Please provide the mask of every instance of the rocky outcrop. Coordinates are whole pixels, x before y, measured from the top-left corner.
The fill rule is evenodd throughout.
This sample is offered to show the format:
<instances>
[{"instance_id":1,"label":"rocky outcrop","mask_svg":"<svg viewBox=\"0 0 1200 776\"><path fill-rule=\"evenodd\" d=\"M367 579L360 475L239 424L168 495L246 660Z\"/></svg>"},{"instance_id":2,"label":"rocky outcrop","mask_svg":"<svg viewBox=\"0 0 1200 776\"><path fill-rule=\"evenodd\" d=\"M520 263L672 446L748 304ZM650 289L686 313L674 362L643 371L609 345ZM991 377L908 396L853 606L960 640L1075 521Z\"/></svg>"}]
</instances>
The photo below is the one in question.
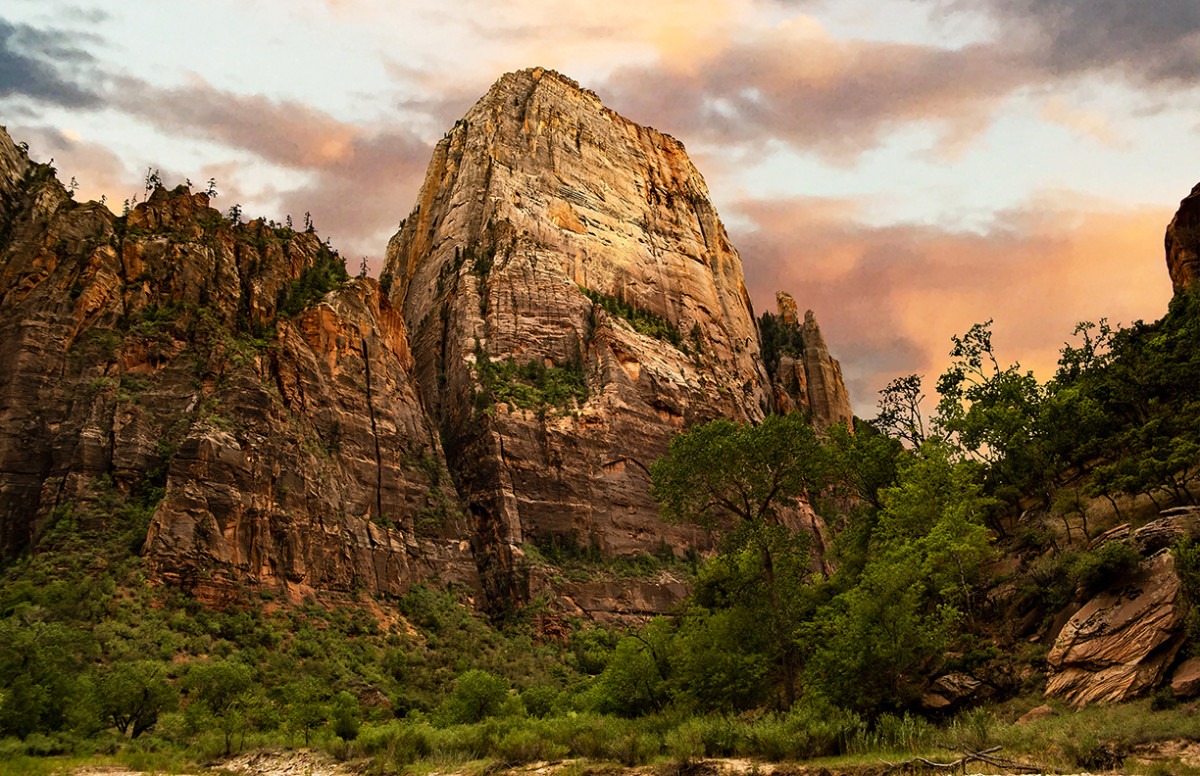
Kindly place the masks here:
<instances>
[{"instance_id":1,"label":"rocky outcrop","mask_svg":"<svg viewBox=\"0 0 1200 776\"><path fill-rule=\"evenodd\" d=\"M782 413L794 411L805 412L819 430L842 422L852 429L853 413L839 364L830 354L812 310L807 311L801 324L796 303L790 294L780 291L776 293L778 316L764 315L759 325L762 330L764 358L771 379L774 411Z\"/></svg>"},{"instance_id":2,"label":"rocky outcrop","mask_svg":"<svg viewBox=\"0 0 1200 776\"><path fill-rule=\"evenodd\" d=\"M409 372L412 362L402 318L371 279L346 280L339 258L312 233L299 233L259 221L234 225L209 206L206 195L160 188L122 219L98 203L76 204L46 166L33 164L0 132L0 206L7 228L0 252L0 453L0 548L7 554L41 539L59 520L89 520L136 532L140 520L148 566L156 577L214 589L238 581L284 588L299 595L314 589L402 592L422 573L423 557L440 557L439 578L473 581L474 567L458 541L460 512L436 433L428 426Z\"/></svg>"},{"instance_id":3,"label":"rocky outcrop","mask_svg":"<svg viewBox=\"0 0 1200 776\"><path fill-rule=\"evenodd\" d=\"M1182 631L1186 612L1181 600L1180 585L1170 550L1162 550L1141 562L1138 568L1086 603L1064 626L1046 659L1052 673L1045 693L1047 697L1060 697L1077 707L1101 701L1113 702L1129 699L1158 686L1164 679L1183 641Z\"/></svg>"},{"instance_id":4,"label":"rocky outcrop","mask_svg":"<svg viewBox=\"0 0 1200 776\"><path fill-rule=\"evenodd\" d=\"M1176 294L1189 287L1194 287L1200 275L1200 184L1196 185L1188 196L1181 201L1179 209L1168 227L1165 238L1166 257L1169 274Z\"/></svg>"},{"instance_id":5,"label":"rocky outcrop","mask_svg":"<svg viewBox=\"0 0 1200 776\"><path fill-rule=\"evenodd\" d=\"M536 68L503 76L437 146L416 206L388 247L385 276L408 324L425 407L443 429L452 471L471 514L474 543L489 593L498 603L528 596L528 579L518 574L525 545L568 535L612 555L652 550L665 538L673 547L708 546L709 537L691 528L664 526L648 493L648 468L681 429L717 417L757 421L769 407L768 382L760 361L756 328L738 257L708 197L706 185L677 140L613 114L592 94L557 73ZM796 519L811 525L816 518L808 511Z\"/></svg>"}]
</instances>

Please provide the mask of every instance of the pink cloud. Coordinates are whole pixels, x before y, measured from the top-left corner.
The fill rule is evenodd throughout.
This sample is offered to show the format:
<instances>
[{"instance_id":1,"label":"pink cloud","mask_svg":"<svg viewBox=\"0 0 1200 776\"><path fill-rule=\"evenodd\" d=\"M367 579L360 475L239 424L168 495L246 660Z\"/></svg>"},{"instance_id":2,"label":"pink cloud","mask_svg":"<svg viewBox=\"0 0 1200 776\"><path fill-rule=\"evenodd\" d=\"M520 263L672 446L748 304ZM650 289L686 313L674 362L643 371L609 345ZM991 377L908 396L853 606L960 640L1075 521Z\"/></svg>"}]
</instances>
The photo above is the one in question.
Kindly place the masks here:
<instances>
[{"instance_id":1,"label":"pink cloud","mask_svg":"<svg viewBox=\"0 0 1200 776\"><path fill-rule=\"evenodd\" d=\"M995 342L1001 359L1036 369L1043 379L1052 375L1061 346L1079 320L1107 317L1114 322L1157 319L1164 313L1171 291L1162 254L1162 237L1172 207L1129 207L1060 195L1035 200L1017 210L998 213L989 230L979 234L908 224L875 227L865 225L863 207L843 201L815 199L745 200L736 209L757 226L757 231L731 234L741 253L753 300L772 300L775 289L790 291L801 306L814 309L834 355L841 360L858 414L872 416L878 390L893 377L917 371L932 380L947 366L950 335L964 332L971 324L994 318Z\"/></svg>"}]
</instances>

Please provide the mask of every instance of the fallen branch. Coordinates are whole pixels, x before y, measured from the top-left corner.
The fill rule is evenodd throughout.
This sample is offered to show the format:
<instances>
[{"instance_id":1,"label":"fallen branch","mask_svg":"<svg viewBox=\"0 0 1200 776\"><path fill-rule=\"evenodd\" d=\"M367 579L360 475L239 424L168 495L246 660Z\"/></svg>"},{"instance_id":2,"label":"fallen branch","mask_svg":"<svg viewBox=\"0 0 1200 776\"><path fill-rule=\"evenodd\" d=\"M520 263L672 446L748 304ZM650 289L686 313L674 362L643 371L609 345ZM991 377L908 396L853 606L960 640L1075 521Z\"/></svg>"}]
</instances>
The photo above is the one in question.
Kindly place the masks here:
<instances>
[{"instance_id":1,"label":"fallen branch","mask_svg":"<svg viewBox=\"0 0 1200 776\"><path fill-rule=\"evenodd\" d=\"M998 767L1018 771L1027 771L1033 773L1061 773L1061 771L1038 765L1022 763L1004 758L992 756L995 752L1001 751L1002 747L996 746L991 748L979 751L946 747L941 748L962 752L962 756L953 762L941 763L921 757L915 757L903 762L893 763L883 760L889 771L902 770L910 770L920 766L937 770L950 771L965 767L969 762L981 762Z\"/></svg>"}]
</instances>

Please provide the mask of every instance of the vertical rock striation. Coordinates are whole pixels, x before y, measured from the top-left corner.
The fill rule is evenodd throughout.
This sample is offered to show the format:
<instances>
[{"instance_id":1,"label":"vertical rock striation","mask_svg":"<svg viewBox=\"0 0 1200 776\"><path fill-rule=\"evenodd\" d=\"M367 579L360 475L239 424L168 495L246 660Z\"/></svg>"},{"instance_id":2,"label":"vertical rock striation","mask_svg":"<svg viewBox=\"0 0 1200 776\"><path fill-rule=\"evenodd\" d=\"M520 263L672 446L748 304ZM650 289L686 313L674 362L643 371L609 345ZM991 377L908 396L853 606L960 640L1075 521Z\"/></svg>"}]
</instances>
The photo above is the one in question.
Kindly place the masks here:
<instances>
[{"instance_id":1,"label":"vertical rock striation","mask_svg":"<svg viewBox=\"0 0 1200 776\"><path fill-rule=\"evenodd\" d=\"M523 544L569 537L612 554L654 550L664 539L674 547L707 546L708 537L687 528L663 526L648 492L648 467L682 428L717 417L757 421L769 407L768 381L760 360L757 333L738 254L730 244L701 177L677 140L624 119L604 107L595 95L555 72L535 69L505 75L437 145L416 208L389 243L385 273L410 329L418 379L428 411L441 426L450 464L473 521L473 541L490 597L502 603L529 595L529 583L518 574ZM568 400L526 391L544 368L554 380L581 387Z\"/></svg>"},{"instance_id":2,"label":"vertical rock striation","mask_svg":"<svg viewBox=\"0 0 1200 776\"><path fill-rule=\"evenodd\" d=\"M803 323L799 321L797 304L790 294L780 291L776 293L778 316L765 314L761 323L764 355L773 390L773 410L783 413L798 411L804 412L821 431L841 422L852 428L853 414L839 364L830 354L812 310L806 312Z\"/></svg>"},{"instance_id":3,"label":"vertical rock striation","mask_svg":"<svg viewBox=\"0 0 1200 776\"><path fill-rule=\"evenodd\" d=\"M340 260L314 235L256 222L235 225L222 218L203 194L158 188L128 215L119 219L98 203L76 204L46 165L35 165L0 131L0 209L4 227L0 250L0 453L0 550L8 554L37 541L59 520L91 520L106 530L139 529L115 523L140 520L149 567L158 577L214 591L236 580L285 587L299 595L314 589L404 592L429 557L443 557L442 578L472 580L473 568L454 539L459 510L436 433L428 427L409 373L412 364L402 318L371 280L345 280Z\"/></svg>"}]
</instances>

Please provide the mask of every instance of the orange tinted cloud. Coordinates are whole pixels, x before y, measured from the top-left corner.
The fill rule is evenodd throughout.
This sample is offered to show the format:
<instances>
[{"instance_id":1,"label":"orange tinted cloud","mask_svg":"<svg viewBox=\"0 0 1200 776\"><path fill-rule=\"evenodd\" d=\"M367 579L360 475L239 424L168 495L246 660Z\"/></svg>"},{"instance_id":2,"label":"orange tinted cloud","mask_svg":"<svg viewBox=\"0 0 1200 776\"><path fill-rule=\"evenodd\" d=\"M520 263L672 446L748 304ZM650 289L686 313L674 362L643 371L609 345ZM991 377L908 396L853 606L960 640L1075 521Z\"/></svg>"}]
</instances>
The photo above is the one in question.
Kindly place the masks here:
<instances>
[{"instance_id":1,"label":"orange tinted cloud","mask_svg":"<svg viewBox=\"0 0 1200 776\"><path fill-rule=\"evenodd\" d=\"M888 131L903 123L931 124L942 133L945 152L956 151L988 125L995 110L1010 94L1040 76L1004 47L980 44L952 50L916 44L834 39L810 19L802 18L740 38L687 72L654 66L636 66L617 71L607 87L616 93L615 108L643 121L648 117L678 133L714 142L761 142L774 138L845 161L878 144Z\"/></svg>"},{"instance_id":2,"label":"orange tinted cloud","mask_svg":"<svg viewBox=\"0 0 1200 776\"><path fill-rule=\"evenodd\" d=\"M928 388L947 365L951 335L963 333L974 323L994 318L994 341L1001 361L1035 369L1043 380L1052 375L1060 349L1079 320L1107 317L1114 322L1157 319L1164 313L1171 291L1163 257L1162 238L1172 207L1128 207L1061 194L1041 197L1018 210L998 213L990 227L980 234L907 224L877 227L862 225L862 210L846 202L813 200L745 201L737 209L759 227L756 232L732 235L742 255L753 299L771 300L776 289L790 290L801 306L815 310L834 356L841 360L858 414L872 416L878 390L893 377L914 372L926 375Z\"/></svg>"},{"instance_id":3,"label":"orange tinted cloud","mask_svg":"<svg viewBox=\"0 0 1200 776\"><path fill-rule=\"evenodd\" d=\"M167 131L206 137L232 147L248 150L270 162L300 169L326 166L340 162L362 130L303 103L271 99L258 95L243 95L217 89L196 76L187 86L164 89L134 78L122 78L112 92L112 101L125 111Z\"/></svg>"},{"instance_id":4,"label":"orange tinted cloud","mask_svg":"<svg viewBox=\"0 0 1200 776\"><path fill-rule=\"evenodd\" d=\"M1044 101L1041 118L1049 122L1058 124L1084 137L1108 147L1126 147L1130 144L1114 130L1105 116L1095 112L1072 109L1063 97L1055 96Z\"/></svg>"},{"instance_id":5,"label":"orange tinted cloud","mask_svg":"<svg viewBox=\"0 0 1200 776\"><path fill-rule=\"evenodd\" d=\"M369 128L343 122L326 113L301 103L222 91L199 80L177 89L160 89L140 80L124 79L120 94L122 107L161 129L220 142L229 147L249 151L268 163L310 173L309 181L285 191L270 189L257 193L254 215L273 204L278 208L274 218L290 214L298 224L304 212L311 212L322 234L331 237L348 257L379 256L399 219L407 214L421 181L433 148L414 133L403 128ZM241 200L237 168L227 176L219 176L223 189L222 206Z\"/></svg>"},{"instance_id":6,"label":"orange tinted cloud","mask_svg":"<svg viewBox=\"0 0 1200 776\"><path fill-rule=\"evenodd\" d=\"M109 205L119 211L121 202L113 199L119 193L125 197L142 190L142 181L122 164L115 154L99 144L86 141L70 130L61 131L49 128L12 126L9 131L14 140L28 142L32 158L43 160L53 159L60 179L66 185L74 178L78 186L75 197L78 201L98 200L103 196L110 198Z\"/></svg>"}]
</instances>

